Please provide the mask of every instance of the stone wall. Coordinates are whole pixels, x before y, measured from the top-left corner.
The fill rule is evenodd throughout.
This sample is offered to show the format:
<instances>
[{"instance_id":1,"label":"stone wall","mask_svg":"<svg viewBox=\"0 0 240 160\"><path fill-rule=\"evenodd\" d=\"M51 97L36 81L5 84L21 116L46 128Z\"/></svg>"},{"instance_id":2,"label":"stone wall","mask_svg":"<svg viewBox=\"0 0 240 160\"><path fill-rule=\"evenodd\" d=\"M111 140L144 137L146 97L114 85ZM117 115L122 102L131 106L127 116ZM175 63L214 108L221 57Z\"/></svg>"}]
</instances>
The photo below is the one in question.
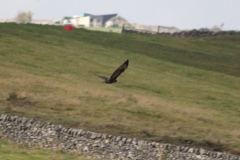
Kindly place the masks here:
<instances>
[{"instance_id":1,"label":"stone wall","mask_svg":"<svg viewBox=\"0 0 240 160\"><path fill-rule=\"evenodd\" d=\"M123 33L127 33L142 34L153 34L161 36L181 37L207 37L212 36L229 35L240 34L240 31L224 31L214 32L210 30L195 30L197 29L186 31L181 31L170 33L172 32L158 32L146 30L140 30L130 29L124 28Z\"/></svg>"},{"instance_id":2,"label":"stone wall","mask_svg":"<svg viewBox=\"0 0 240 160\"><path fill-rule=\"evenodd\" d=\"M197 30L193 29L195 30L186 31L176 32L172 34L171 35L171 36L180 37L201 37L216 36L227 35L231 35L240 34L240 32L238 31L224 31L214 32L210 30Z\"/></svg>"},{"instance_id":3,"label":"stone wall","mask_svg":"<svg viewBox=\"0 0 240 160\"><path fill-rule=\"evenodd\" d=\"M126 160L130 159L139 160L170 160L185 159L198 160L203 159L207 160L218 159L240 160L240 156L219 152L214 152L196 148L192 148L167 144L138 140L135 138L127 138L99 133L92 132L79 129L70 128L66 128L60 125L56 125L49 123L40 122L33 118L29 118L13 116L8 116L0 113L0 139L3 139L22 144L28 144L29 147L37 147L50 149L87 156L94 157L100 159L111 159Z\"/></svg>"}]
</instances>

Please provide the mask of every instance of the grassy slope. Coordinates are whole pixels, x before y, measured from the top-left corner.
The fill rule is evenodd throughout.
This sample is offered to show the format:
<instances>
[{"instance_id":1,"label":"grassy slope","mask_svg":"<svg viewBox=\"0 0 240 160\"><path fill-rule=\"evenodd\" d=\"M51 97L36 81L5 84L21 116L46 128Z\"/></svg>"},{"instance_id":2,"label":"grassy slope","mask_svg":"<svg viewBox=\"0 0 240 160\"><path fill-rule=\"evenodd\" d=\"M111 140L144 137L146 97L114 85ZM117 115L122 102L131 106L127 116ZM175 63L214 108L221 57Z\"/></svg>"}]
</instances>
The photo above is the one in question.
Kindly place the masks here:
<instances>
[{"instance_id":1,"label":"grassy slope","mask_svg":"<svg viewBox=\"0 0 240 160\"><path fill-rule=\"evenodd\" d=\"M0 99L0 109L2 113L36 118L43 121L49 121L71 127L82 128L88 130L144 139L161 141L179 144L197 145L218 150L226 150L240 152L240 71L239 55L240 45L240 35L193 39L195 38L180 38L118 34L86 31L82 29L77 29L72 32L64 32L61 27L49 26L7 24L0 24L0 84L1 88ZM110 85L104 83L93 74L110 75L127 57L130 61L129 69L118 78L118 83ZM19 98L10 101L6 100L11 92L16 93Z\"/></svg>"},{"instance_id":2,"label":"grassy slope","mask_svg":"<svg viewBox=\"0 0 240 160\"><path fill-rule=\"evenodd\" d=\"M49 150L45 150L33 148L29 148L26 146L22 145L18 145L14 144L4 141L0 141L0 159L3 160L70 160L68 159L75 160L85 160L88 158L83 158L76 155L71 155L63 153L50 151Z\"/></svg>"}]
</instances>

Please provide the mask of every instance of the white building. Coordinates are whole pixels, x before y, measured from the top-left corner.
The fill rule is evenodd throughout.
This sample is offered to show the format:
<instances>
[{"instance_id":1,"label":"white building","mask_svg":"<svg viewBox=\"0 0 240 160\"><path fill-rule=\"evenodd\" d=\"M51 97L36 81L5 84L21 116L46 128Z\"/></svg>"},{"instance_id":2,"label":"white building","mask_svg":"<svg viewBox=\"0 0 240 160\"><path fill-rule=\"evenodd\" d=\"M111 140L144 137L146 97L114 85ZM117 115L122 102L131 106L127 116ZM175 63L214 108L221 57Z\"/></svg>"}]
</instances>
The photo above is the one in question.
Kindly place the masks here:
<instances>
[{"instance_id":1,"label":"white building","mask_svg":"<svg viewBox=\"0 0 240 160\"><path fill-rule=\"evenodd\" d=\"M64 17L62 21L63 24L67 24L70 23L75 26L95 27L108 27L112 25L113 26L119 25L121 26L122 24L128 22L125 19L119 16L116 15L118 14L112 14L100 15L96 15L85 13L82 14L78 16L68 17Z\"/></svg>"}]
</instances>

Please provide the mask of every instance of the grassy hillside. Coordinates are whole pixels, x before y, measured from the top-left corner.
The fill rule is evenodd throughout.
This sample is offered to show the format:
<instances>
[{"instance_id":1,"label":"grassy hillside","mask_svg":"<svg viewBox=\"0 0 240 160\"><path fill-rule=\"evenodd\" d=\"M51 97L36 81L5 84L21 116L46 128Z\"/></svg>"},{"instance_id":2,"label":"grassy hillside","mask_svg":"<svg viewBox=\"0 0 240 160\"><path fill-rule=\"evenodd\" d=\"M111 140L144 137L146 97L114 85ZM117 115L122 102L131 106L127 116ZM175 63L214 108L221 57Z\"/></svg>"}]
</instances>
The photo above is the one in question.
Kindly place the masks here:
<instances>
[{"instance_id":1,"label":"grassy hillside","mask_svg":"<svg viewBox=\"0 0 240 160\"><path fill-rule=\"evenodd\" d=\"M57 152L46 150L34 148L29 149L27 146L23 145L18 145L10 143L6 141L2 141L1 139L0 144L0 159L3 160L70 160L68 159L75 160L87 160L87 158L80 157L76 155L71 155L64 153Z\"/></svg>"},{"instance_id":2,"label":"grassy hillside","mask_svg":"<svg viewBox=\"0 0 240 160\"><path fill-rule=\"evenodd\" d=\"M142 139L173 143L174 144L199 146L216 150L224 150L240 153L240 62L240 35L203 38L181 38L119 34L89 31L82 29L76 29L71 32L64 31L60 26L46 26L11 24L0 24L0 107L1 113L30 117L34 117L42 121L50 121L57 124L98 132ZM129 67L118 79L118 83L112 84L106 84L93 74L110 76L113 71L127 59L130 61Z\"/></svg>"}]
</instances>

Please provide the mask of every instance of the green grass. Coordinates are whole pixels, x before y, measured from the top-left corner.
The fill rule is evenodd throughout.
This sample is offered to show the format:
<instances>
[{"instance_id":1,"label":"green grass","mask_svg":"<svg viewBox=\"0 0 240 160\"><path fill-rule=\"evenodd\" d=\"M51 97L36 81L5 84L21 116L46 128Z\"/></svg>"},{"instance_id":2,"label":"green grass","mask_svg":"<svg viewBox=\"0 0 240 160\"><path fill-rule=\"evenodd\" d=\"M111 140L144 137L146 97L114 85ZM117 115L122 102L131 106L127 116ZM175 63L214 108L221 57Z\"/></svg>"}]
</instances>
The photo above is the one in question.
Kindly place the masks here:
<instances>
[{"instance_id":1,"label":"green grass","mask_svg":"<svg viewBox=\"0 0 240 160\"><path fill-rule=\"evenodd\" d=\"M23 145L18 145L5 141L0 140L0 159L3 160L70 160L68 159L75 160L87 160L87 158L83 158L76 155L72 155L64 153L53 151L40 149L34 148L28 148L27 146Z\"/></svg>"},{"instance_id":2,"label":"green grass","mask_svg":"<svg viewBox=\"0 0 240 160\"><path fill-rule=\"evenodd\" d=\"M179 38L148 35L132 35L89 31L82 29L76 29L71 32L64 31L60 26L46 26L11 24L0 24L0 84L1 88L0 97L0 109L2 113L21 116L34 117L42 121L48 121L70 127L80 128L92 131L150 140L165 142L182 145L193 145L218 150L225 150L240 153L240 71L240 52L240 35L227 35L218 37L198 38ZM118 83L109 85L102 82L95 74L110 76L113 71L127 59L131 60L128 68L118 79ZM13 99L9 98L14 93L18 96Z\"/></svg>"}]
</instances>

